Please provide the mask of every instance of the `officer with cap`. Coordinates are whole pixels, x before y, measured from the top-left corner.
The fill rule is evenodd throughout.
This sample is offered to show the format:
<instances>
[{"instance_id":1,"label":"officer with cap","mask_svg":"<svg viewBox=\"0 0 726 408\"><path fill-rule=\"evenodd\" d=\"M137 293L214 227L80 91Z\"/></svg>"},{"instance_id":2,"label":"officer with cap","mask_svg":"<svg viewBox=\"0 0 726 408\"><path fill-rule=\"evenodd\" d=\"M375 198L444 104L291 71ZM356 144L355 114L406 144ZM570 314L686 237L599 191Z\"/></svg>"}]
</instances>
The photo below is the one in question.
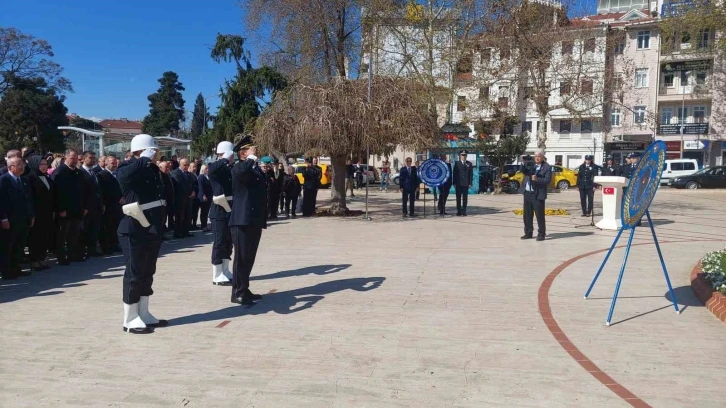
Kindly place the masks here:
<instances>
[{"instance_id":1,"label":"officer with cap","mask_svg":"<svg viewBox=\"0 0 726 408\"><path fill-rule=\"evenodd\" d=\"M620 172L619 166L615 165L612 156L607 156L606 163L604 167L603 165L602 171L602 175L605 176L617 176L621 173Z\"/></svg>"},{"instance_id":2,"label":"officer with cap","mask_svg":"<svg viewBox=\"0 0 726 408\"><path fill-rule=\"evenodd\" d=\"M132 139L130 149L132 155L129 160L120 164L117 170L117 177L126 203L123 207L124 214L117 231L124 258L125 268L123 287L124 319L123 328L125 332L137 334L151 333L155 327L163 327L168 325L168 321L155 318L149 311L149 296L153 294L152 285L164 230L165 206L165 192L160 171L155 162L158 147L154 138L146 134L138 134Z\"/></svg>"},{"instance_id":3,"label":"officer with cap","mask_svg":"<svg viewBox=\"0 0 726 408\"><path fill-rule=\"evenodd\" d=\"M217 151L218 160L208 165L208 175L214 198L209 212L214 238L211 260L213 268L213 285L229 286L233 277L229 267L233 250L231 233L228 225L230 217L233 200L232 175L231 171L233 163L234 147L231 142L223 141L218 144Z\"/></svg>"},{"instance_id":4,"label":"officer with cap","mask_svg":"<svg viewBox=\"0 0 726 408\"><path fill-rule=\"evenodd\" d=\"M577 179L577 184L580 194L582 214L583 217L590 216L593 208L594 188L594 178L597 174L599 167L593 164L593 155L586 155L584 163L579 168Z\"/></svg>"},{"instance_id":5,"label":"officer with cap","mask_svg":"<svg viewBox=\"0 0 726 408\"><path fill-rule=\"evenodd\" d=\"M252 305L263 297L251 292L249 288L249 279L255 260L262 232L267 226L266 222L268 213L267 204L268 193L267 188L267 177L256 164L256 147L252 145L252 136L246 136L233 148L239 155L239 161L233 166L232 173L233 204L229 222L234 247L233 282L231 302L244 305Z\"/></svg>"},{"instance_id":6,"label":"officer with cap","mask_svg":"<svg viewBox=\"0 0 726 408\"><path fill-rule=\"evenodd\" d=\"M473 178L473 166L470 162L466 160L468 153L465 149L459 152L459 160L455 163L453 171L453 182L455 187L457 211L457 216L467 216L466 209L467 211L468 191L472 184Z\"/></svg>"},{"instance_id":7,"label":"officer with cap","mask_svg":"<svg viewBox=\"0 0 726 408\"><path fill-rule=\"evenodd\" d=\"M621 176L630 179L637 164L640 154L641 153L633 152L626 157L626 165L621 168Z\"/></svg>"}]
</instances>

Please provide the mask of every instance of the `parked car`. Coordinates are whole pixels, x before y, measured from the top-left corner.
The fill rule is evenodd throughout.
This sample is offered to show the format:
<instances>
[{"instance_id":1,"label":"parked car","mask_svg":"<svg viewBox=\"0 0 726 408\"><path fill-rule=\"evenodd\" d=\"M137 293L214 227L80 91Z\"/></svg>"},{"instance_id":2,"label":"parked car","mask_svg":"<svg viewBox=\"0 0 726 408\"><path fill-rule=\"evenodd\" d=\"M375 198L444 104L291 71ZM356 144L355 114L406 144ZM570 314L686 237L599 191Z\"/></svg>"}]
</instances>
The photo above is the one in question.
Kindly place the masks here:
<instances>
[{"instance_id":1,"label":"parked car","mask_svg":"<svg viewBox=\"0 0 726 408\"><path fill-rule=\"evenodd\" d=\"M674 177L668 181L668 185L678 188L696 189L703 188L726 188L726 166L716 166L714 167L705 168L689 175Z\"/></svg>"},{"instance_id":2,"label":"parked car","mask_svg":"<svg viewBox=\"0 0 726 408\"><path fill-rule=\"evenodd\" d=\"M503 174L508 175L506 176L511 177L521 170L522 166L521 164L508 164L503 167Z\"/></svg>"},{"instance_id":3,"label":"parked car","mask_svg":"<svg viewBox=\"0 0 726 408\"><path fill-rule=\"evenodd\" d=\"M484 180L489 180L489 186L494 181L499 172L499 171L495 166L487 165L480 165L478 170L479 172L479 192L486 192L485 189L488 183L484 183Z\"/></svg>"},{"instance_id":4,"label":"parked car","mask_svg":"<svg viewBox=\"0 0 726 408\"><path fill-rule=\"evenodd\" d=\"M332 166L324 164L317 164L322 170L321 184L321 188L330 188L332 179ZM301 184L304 183L303 170L307 165L303 163L301 164L299 163L294 165L296 174Z\"/></svg>"},{"instance_id":5,"label":"parked car","mask_svg":"<svg viewBox=\"0 0 726 408\"><path fill-rule=\"evenodd\" d=\"M698 162L694 159L674 159L672 160L666 160L663 167L663 172L661 180L661 184L669 184L669 180L677 177L690 175L698 171Z\"/></svg>"},{"instance_id":6,"label":"parked car","mask_svg":"<svg viewBox=\"0 0 726 408\"><path fill-rule=\"evenodd\" d=\"M577 185L577 174L572 170L555 165L552 165L552 180L550 184L550 188L556 188L561 190L565 190ZM513 176L508 177L510 190L517 191L524 179L524 174L520 171ZM503 177L506 177L506 173Z\"/></svg>"}]
</instances>

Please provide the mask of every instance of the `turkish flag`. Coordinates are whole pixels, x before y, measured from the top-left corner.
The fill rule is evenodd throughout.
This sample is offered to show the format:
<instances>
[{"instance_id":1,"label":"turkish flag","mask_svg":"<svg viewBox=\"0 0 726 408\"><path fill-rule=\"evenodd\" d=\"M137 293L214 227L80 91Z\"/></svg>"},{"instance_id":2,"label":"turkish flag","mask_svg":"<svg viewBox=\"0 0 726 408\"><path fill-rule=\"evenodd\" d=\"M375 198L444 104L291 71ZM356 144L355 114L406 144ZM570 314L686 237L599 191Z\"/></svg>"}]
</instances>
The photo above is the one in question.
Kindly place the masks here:
<instances>
[{"instance_id":1,"label":"turkish flag","mask_svg":"<svg viewBox=\"0 0 726 408\"><path fill-rule=\"evenodd\" d=\"M603 194L606 195L614 195L615 193L615 188L613 187L604 187L603 190Z\"/></svg>"}]
</instances>

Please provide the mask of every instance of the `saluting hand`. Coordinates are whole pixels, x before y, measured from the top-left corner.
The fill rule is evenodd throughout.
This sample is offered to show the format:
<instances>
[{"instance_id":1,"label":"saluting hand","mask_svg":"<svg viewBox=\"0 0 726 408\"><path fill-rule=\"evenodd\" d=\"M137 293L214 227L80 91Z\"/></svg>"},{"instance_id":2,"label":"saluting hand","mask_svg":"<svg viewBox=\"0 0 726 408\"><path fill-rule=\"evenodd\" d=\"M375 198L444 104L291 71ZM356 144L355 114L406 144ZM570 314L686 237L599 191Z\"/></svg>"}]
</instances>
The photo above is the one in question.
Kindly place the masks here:
<instances>
[{"instance_id":1,"label":"saluting hand","mask_svg":"<svg viewBox=\"0 0 726 408\"><path fill-rule=\"evenodd\" d=\"M257 146L251 146L248 150L248 155L253 155L257 156L256 147Z\"/></svg>"},{"instance_id":2,"label":"saluting hand","mask_svg":"<svg viewBox=\"0 0 726 408\"><path fill-rule=\"evenodd\" d=\"M123 197L119 200L119 204L124 205L125 205L125 197Z\"/></svg>"}]
</instances>

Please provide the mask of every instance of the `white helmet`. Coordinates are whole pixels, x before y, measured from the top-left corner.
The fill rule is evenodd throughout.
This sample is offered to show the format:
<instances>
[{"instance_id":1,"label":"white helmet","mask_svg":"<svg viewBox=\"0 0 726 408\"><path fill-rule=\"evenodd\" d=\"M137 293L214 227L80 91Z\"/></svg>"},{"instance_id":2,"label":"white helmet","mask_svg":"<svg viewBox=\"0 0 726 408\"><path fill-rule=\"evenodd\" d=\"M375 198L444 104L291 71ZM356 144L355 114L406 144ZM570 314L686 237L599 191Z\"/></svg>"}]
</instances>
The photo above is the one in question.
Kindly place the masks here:
<instances>
[{"instance_id":1,"label":"white helmet","mask_svg":"<svg viewBox=\"0 0 726 408\"><path fill-rule=\"evenodd\" d=\"M225 153L231 151L233 151L234 146L231 142L227 141L223 141L218 144L216 152L219 154Z\"/></svg>"},{"instance_id":2,"label":"white helmet","mask_svg":"<svg viewBox=\"0 0 726 408\"><path fill-rule=\"evenodd\" d=\"M135 136L134 136L131 142L130 147L130 152L142 151L148 149L159 149L155 139L151 135L145 134L140 134Z\"/></svg>"}]
</instances>

